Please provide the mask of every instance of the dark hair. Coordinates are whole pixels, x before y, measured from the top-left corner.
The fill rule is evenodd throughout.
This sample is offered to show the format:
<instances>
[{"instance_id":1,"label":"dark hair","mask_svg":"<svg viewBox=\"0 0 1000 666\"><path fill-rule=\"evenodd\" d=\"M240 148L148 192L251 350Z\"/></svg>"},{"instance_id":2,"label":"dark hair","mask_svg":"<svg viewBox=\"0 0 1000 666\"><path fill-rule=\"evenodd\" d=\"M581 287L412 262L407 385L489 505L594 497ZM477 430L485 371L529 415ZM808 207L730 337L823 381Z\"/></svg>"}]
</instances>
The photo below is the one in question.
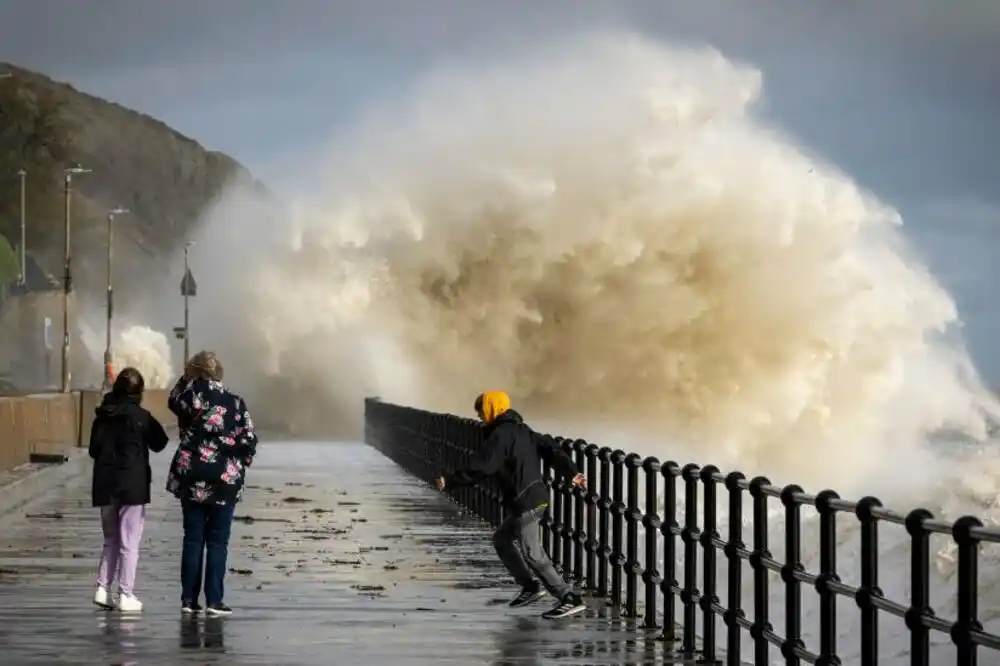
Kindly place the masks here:
<instances>
[{"instance_id":1,"label":"dark hair","mask_svg":"<svg viewBox=\"0 0 1000 666\"><path fill-rule=\"evenodd\" d=\"M476 399L474 404L474 408L477 414L481 413L483 409L483 394L480 394Z\"/></svg>"},{"instance_id":2,"label":"dark hair","mask_svg":"<svg viewBox=\"0 0 1000 666\"><path fill-rule=\"evenodd\" d=\"M141 397L144 391L144 379L140 371L132 367L126 367L120 371L115 381L112 389L112 393L122 396L137 397Z\"/></svg>"}]
</instances>

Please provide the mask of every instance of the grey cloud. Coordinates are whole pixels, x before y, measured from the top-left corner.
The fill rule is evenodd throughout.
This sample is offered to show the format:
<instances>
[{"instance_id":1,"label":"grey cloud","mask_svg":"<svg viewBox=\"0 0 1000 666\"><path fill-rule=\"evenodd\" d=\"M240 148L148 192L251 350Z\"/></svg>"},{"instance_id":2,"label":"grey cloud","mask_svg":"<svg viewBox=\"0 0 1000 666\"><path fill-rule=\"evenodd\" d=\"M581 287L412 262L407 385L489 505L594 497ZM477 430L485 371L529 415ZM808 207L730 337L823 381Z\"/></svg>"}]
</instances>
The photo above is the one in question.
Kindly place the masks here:
<instances>
[{"instance_id":1,"label":"grey cloud","mask_svg":"<svg viewBox=\"0 0 1000 666\"><path fill-rule=\"evenodd\" d=\"M605 18L617 13L610 4L592 0L558 0L542 4L519 2L496 3L438 0L417 3L398 0L339 1L297 0L293 3L280 3L269 0L175 0L167 3L156 0L104 0L99 3L78 3L71 0L9 0L0 10L0 55L39 67L93 67L170 62L189 63L211 60L234 63L245 58L259 59L284 53L334 47L343 51L377 49L400 54L429 53L507 34L529 36Z\"/></svg>"},{"instance_id":2,"label":"grey cloud","mask_svg":"<svg viewBox=\"0 0 1000 666\"><path fill-rule=\"evenodd\" d=\"M639 31L653 38L712 45L729 55L754 63L765 72L765 111L772 119L902 209L934 268L959 292L959 300L972 319L970 338L983 356L992 356L988 339L1000 324L984 295L1000 277L991 257L996 254L1000 169L1000 1L881 0L867 3L793 0L637 0L616 3L597 0L490 0L289 0L91 0L5 0L0 3L0 59L22 63L160 117L212 146L247 160L267 178L280 179L287 165L358 107L409 82L433 62L476 54L481 57L588 28L618 27ZM1000 376L1000 360L989 368Z\"/></svg>"},{"instance_id":3,"label":"grey cloud","mask_svg":"<svg viewBox=\"0 0 1000 666\"><path fill-rule=\"evenodd\" d=\"M906 62L923 52L939 60L949 53L986 55L1000 50L1000 5L989 0L965 0L960 7L927 0L884 0L860 8L852 4L788 0L702 0L698 3L656 0L610 3L597 0L550 0L544 3L516 0L500 3L483 0L298 0L291 4L268 0L172 0L104 0L82 3L71 0L7 0L0 8L0 54L37 66L103 66L156 63L166 59L182 62L266 57L284 52L330 46L347 50L370 48L402 53L434 53L513 39L532 40L593 25L618 24L691 39L722 42L735 49L759 50L760 46L799 48L840 59L854 55L905 51Z\"/></svg>"},{"instance_id":4,"label":"grey cloud","mask_svg":"<svg viewBox=\"0 0 1000 666\"><path fill-rule=\"evenodd\" d=\"M702 0L698 2L638 0L626 3L578 0L488 2L484 0L297 0L283 4L269 0L105 0L83 3L66 0L8 0L0 5L0 57L35 67L132 106L201 132L204 120L267 101L287 99L287 113L302 114L307 99L333 120L349 116L352 108L385 87L400 86L435 60L488 53L592 27L617 26L641 31L652 37L712 44L728 54L751 61L764 69L768 110L782 124L879 191L898 201L919 197L990 197L1000 176L1000 135L995 122L1000 96L1000 2L973 0L946 6L935 0L885 0L868 4L791 0Z\"/></svg>"}]
</instances>

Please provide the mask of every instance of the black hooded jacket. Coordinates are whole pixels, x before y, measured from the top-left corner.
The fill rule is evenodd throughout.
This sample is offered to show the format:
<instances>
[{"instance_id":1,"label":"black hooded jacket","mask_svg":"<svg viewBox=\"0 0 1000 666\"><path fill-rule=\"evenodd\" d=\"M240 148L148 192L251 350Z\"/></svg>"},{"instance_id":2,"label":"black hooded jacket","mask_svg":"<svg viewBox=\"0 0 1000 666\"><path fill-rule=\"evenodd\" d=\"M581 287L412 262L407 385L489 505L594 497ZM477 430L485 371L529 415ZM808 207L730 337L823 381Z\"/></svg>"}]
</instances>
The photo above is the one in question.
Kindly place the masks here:
<instances>
[{"instance_id":1,"label":"black hooded jacket","mask_svg":"<svg viewBox=\"0 0 1000 666\"><path fill-rule=\"evenodd\" d=\"M149 451L160 452L167 446L168 439L161 424L146 410L140 406L137 398L109 393L104 398L101 405L95 410L96 416L91 429L89 453L94 462L92 488L92 506L108 506L115 502L131 505L149 504L150 500L151 470L149 464Z\"/></svg>"},{"instance_id":2,"label":"black hooded jacket","mask_svg":"<svg viewBox=\"0 0 1000 666\"><path fill-rule=\"evenodd\" d=\"M574 478L580 471L570 456L558 446L548 441L528 427L517 412L509 409L487 426L489 434L477 459L468 467L445 476L446 487L458 487L475 484L489 477L496 478L503 493L504 505L517 513L523 513L542 506L549 501L549 493L542 476L542 461L547 462L556 474Z\"/></svg>"}]
</instances>

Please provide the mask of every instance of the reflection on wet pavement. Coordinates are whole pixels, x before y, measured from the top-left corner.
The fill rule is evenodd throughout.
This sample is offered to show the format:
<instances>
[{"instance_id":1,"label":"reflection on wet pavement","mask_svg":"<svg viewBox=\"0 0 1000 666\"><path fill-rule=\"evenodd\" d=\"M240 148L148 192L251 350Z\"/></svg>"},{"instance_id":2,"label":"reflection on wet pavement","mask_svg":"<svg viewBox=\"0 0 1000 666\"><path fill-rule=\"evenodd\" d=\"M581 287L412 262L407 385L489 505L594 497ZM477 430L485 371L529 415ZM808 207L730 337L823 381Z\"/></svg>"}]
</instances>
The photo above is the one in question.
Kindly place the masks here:
<instances>
[{"instance_id":1,"label":"reflection on wet pavement","mask_svg":"<svg viewBox=\"0 0 1000 666\"><path fill-rule=\"evenodd\" d=\"M89 506L89 477L77 479L48 498L0 524L0 661L6 666L22 664L188 664L375 665L472 664L509 665L582 664L663 664L664 646L595 606L590 615L562 623L546 622L537 616L546 606L511 611L504 604L513 591L491 548L486 527L361 443L280 443L262 447L232 534L226 600L236 611L230 618L182 617L179 611L179 555L181 532L179 505L161 490L163 477L154 478L154 501L148 511L136 591L146 608L136 616L98 610L90 604L101 538L97 511ZM154 463L162 473L170 457L162 455Z\"/></svg>"}]
</instances>

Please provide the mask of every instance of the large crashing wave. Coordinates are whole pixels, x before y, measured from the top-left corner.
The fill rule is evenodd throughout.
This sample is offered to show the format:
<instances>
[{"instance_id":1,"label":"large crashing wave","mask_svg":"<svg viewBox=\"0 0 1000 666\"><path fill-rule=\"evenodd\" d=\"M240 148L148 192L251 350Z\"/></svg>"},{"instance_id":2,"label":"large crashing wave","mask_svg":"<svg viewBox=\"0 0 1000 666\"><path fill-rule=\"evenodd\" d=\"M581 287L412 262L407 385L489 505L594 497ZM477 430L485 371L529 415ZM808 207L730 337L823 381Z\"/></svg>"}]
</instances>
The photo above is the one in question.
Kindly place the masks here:
<instances>
[{"instance_id":1,"label":"large crashing wave","mask_svg":"<svg viewBox=\"0 0 1000 666\"><path fill-rule=\"evenodd\" d=\"M966 439L981 440L997 407L979 383L963 348L945 335L957 321L955 303L907 248L896 212L875 200L839 171L810 157L751 113L761 90L761 73L709 51L678 51L623 34L603 34L545 47L504 61L443 67L421 80L407 100L376 109L333 146L328 190L305 203L292 224L258 233L244 215L209 218L203 241L222 247L237 235L245 251L226 269L240 277L216 287L228 305L212 332L213 342L239 369L258 410L302 428L356 427L364 394L426 407L469 413L473 396L485 388L506 388L527 415L572 434L593 435L642 453L734 466L804 483L848 484L893 457L900 464L917 459L929 434L947 428Z\"/></svg>"},{"instance_id":2,"label":"large crashing wave","mask_svg":"<svg viewBox=\"0 0 1000 666\"><path fill-rule=\"evenodd\" d=\"M176 376L171 366L171 352L169 342L163 333L140 324L132 324L113 329L112 350L112 368L115 373L126 367L134 367L142 373L146 389L161 389L170 388L171 381ZM82 345L87 353L79 362L78 373L90 379L78 382L79 386L99 387L103 378L103 356L104 340L97 328L84 318L79 321Z\"/></svg>"}]
</instances>

